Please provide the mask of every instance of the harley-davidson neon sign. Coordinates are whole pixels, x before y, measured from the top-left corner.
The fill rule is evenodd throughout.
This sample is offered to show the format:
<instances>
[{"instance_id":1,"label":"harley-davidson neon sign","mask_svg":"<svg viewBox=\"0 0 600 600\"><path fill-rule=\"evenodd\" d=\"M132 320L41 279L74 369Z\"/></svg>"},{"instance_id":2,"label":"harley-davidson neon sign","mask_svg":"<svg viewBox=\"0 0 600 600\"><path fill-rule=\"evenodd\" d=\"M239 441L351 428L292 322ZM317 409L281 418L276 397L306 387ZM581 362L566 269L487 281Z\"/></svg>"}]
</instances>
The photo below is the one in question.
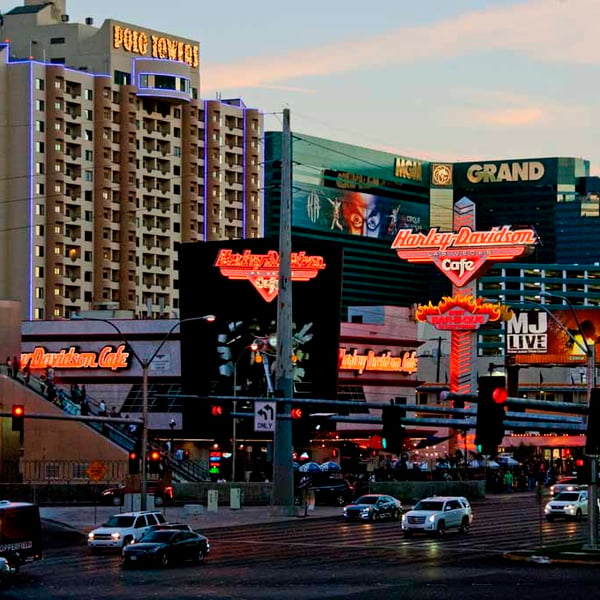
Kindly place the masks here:
<instances>
[{"instance_id":1,"label":"harley-davidson neon sign","mask_svg":"<svg viewBox=\"0 0 600 600\"><path fill-rule=\"evenodd\" d=\"M267 303L271 301L277 296L279 277L279 252L272 250L264 254L254 254L249 250L245 250L241 253L237 253L230 249L220 249L215 262L214 266L219 268L222 275L232 280L242 280L246 279L251 282ZM327 268L323 256L310 256L303 252L291 253L291 281L307 281L316 277L320 270Z\"/></svg>"},{"instance_id":2,"label":"harley-davidson neon sign","mask_svg":"<svg viewBox=\"0 0 600 600\"><path fill-rule=\"evenodd\" d=\"M400 229L390 247L396 250L399 257L413 263L426 263L431 262L458 287L462 287L483 273L492 262L512 260L531 250L538 240L535 230L529 228L512 230L510 226L495 227L487 231L477 231L463 225L457 232L440 232L437 228L433 228L426 233L415 232L411 229Z\"/></svg>"},{"instance_id":3,"label":"harley-davidson neon sign","mask_svg":"<svg viewBox=\"0 0 600 600\"><path fill-rule=\"evenodd\" d=\"M349 370L353 370L360 374L366 371L385 371L389 372L416 373L418 365L418 360L416 356L416 351L407 351L398 356L392 356L390 351L386 351L376 356L374 351L370 350L365 354L358 354L358 350L354 349L348 354L345 348L340 348L339 353L339 369Z\"/></svg>"},{"instance_id":4,"label":"harley-davidson neon sign","mask_svg":"<svg viewBox=\"0 0 600 600\"><path fill-rule=\"evenodd\" d=\"M436 307L431 302L427 305L419 305L415 312L416 321L428 322L440 330L475 330L490 321L506 320L507 310L504 305L486 302L482 299L469 295L458 295L451 297L443 297Z\"/></svg>"},{"instance_id":5,"label":"harley-davidson neon sign","mask_svg":"<svg viewBox=\"0 0 600 600\"><path fill-rule=\"evenodd\" d=\"M129 360L130 353L125 351L125 345L120 345L116 349L111 346L105 346L98 352L79 352L75 345L57 352L48 352L42 347L35 347L32 353L21 353L21 367L28 367L33 370L49 368L60 369L105 369L116 370L130 367Z\"/></svg>"}]
</instances>

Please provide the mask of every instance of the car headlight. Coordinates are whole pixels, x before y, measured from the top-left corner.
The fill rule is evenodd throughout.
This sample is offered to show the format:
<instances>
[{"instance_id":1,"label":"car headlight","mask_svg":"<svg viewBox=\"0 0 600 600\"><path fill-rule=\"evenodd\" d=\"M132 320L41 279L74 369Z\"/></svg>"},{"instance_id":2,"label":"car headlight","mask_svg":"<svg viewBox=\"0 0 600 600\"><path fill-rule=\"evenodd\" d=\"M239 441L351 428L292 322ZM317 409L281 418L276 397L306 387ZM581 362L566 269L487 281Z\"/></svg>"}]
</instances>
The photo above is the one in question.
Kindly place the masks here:
<instances>
[{"instance_id":1,"label":"car headlight","mask_svg":"<svg viewBox=\"0 0 600 600\"><path fill-rule=\"evenodd\" d=\"M90 532L89 534L88 532L88 540L93 541L95 539L94 534L94 532Z\"/></svg>"},{"instance_id":2,"label":"car headlight","mask_svg":"<svg viewBox=\"0 0 600 600\"><path fill-rule=\"evenodd\" d=\"M119 532L114 532L112 533L111 534L111 539L117 541L121 538L121 533Z\"/></svg>"},{"instance_id":3,"label":"car headlight","mask_svg":"<svg viewBox=\"0 0 600 600\"><path fill-rule=\"evenodd\" d=\"M430 515L427 519L428 522L430 523L434 523L436 519L436 515L434 514L435 515Z\"/></svg>"}]
</instances>

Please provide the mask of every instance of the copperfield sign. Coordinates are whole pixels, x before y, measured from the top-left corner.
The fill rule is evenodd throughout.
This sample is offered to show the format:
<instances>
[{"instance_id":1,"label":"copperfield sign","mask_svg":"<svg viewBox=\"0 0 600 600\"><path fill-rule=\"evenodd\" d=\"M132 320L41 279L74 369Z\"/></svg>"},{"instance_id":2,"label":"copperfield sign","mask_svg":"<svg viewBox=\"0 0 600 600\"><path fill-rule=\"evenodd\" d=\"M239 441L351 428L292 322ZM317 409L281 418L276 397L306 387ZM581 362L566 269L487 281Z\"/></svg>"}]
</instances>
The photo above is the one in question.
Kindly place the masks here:
<instances>
[{"instance_id":1,"label":"copperfield sign","mask_svg":"<svg viewBox=\"0 0 600 600\"><path fill-rule=\"evenodd\" d=\"M116 348L105 346L98 352L80 352L77 347L72 346L67 349L63 349L58 352L49 352L43 347L35 347L32 353L21 353L21 367L28 367L33 370L49 368L60 369L105 369L116 370L130 367L129 359L130 353L125 351L125 345L121 345Z\"/></svg>"},{"instance_id":2,"label":"copperfield sign","mask_svg":"<svg viewBox=\"0 0 600 600\"><path fill-rule=\"evenodd\" d=\"M534 229L526 228L513 230L510 226L494 227L487 231L477 231L468 226L462 226L455 232L440 232L437 228L433 228L426 233L415 232L411 229L403 229L399 230L392 244L391 248L396 250L399 257L413 263L433 263L455 286L462 287L479 276L494 262L512 260L530 251L538 239Z\"/></svg>"},{"instance_id":3,"label":"copperfield sign","mask_svg":"<svg viewBox=\"0 0 600 600\"><path fill-rule=\"evenodd\" d=\"M221 249L217 256L214 266L220 269L221 274L230 279L236 280L248 279L266 302L271 302L277 295L278 291L279 271L279 252L272 250L264 254L255 254L248 250L238 253L230 249ZM303 252L292 252L291 257L291 281L307 281L316 277L321 269L325 269L326 265L323 256L311 256Z\"/></svg>"},{"instance_id":4,"label":"copperfield sign","mask_svg":"<svg viewBox=\"0 0 600 600\"><path fill-rule=\"evenodd\" d=\"M366 371L379 371L405 373L411 374L417 372L418 360L416 356L416 351L407 351L403 352L398 356L392 356L391 352L385 351L376 355L374 351L370 350L365 354L359 354L357 349L353 349L349 352L344 348L340 348L339 353L339 368L343 370L353 370L360 374Z\"/></svg>"}]
</instances>

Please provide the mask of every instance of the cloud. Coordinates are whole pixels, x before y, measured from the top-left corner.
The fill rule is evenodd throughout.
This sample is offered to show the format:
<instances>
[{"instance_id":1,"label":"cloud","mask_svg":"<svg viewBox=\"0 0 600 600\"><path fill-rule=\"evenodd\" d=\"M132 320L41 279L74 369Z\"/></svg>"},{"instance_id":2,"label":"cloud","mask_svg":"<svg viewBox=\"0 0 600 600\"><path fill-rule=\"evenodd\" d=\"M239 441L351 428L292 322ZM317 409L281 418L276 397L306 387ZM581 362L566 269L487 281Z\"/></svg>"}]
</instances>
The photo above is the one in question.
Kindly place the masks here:
<instances>
[{"instance_id":1,"label":"cloud","mask_svg":"<svg viewBox=\"0 0 600 600\"><path fill-rule=\"evenodd\" d=\"M596 0L579 0L575 3L553 0L532 0L500 7L483 9L425 26L395 29L384 34L361 40L349 40L281 54L249 58L235 63L202 65L203 95L234 88L270 87L274 84L307 77L323 76L380 66L415 63L427 60L442 59L475 53L498 52L517 53L535 61L580 64L600 64L600 55L596 48L597 24L600 20L600 2Z\"/></svg>"}]
</instances>

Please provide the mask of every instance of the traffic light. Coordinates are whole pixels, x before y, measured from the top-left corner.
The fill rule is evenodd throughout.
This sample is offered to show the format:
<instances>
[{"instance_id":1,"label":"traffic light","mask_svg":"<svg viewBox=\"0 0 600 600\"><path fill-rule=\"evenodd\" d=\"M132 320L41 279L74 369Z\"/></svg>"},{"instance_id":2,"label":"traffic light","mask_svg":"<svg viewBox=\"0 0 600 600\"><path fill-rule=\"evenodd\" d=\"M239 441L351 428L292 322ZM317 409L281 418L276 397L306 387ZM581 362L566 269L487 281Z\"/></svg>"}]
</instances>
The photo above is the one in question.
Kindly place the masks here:
<instances>
[{"instance_id":1,"label":"traffic light","mask_svg":"<svg viewBox=\"0 0 600 600\"><path fill-rule=\"evenodd\" d=\"M507 397L505 376L481 376L478 382L478 388L477 410L475 443L481 447L481 453L485 455L496 455L505 433L504 426L505 409L504 405Z\"/></svg>"},{"instance_id":2,"label":"traffic light","mask_svg":"<svg viewBox=\"0 0 600 600\"><path fill-rule=\"evenodd\" d=\"M24 405L20 404L12 405L12 431L23 432L24 419L25 411Z\"/></svg>"},{"instance_id":3,"label":"traffic light","mask_svg":"<svg viewBox=\"0 0 600 600\"><path fill-rule=\"evenodd\" d=\"M590 398L587 421L585 453L588 455L596 455L600 454L600 388L592 388Z\"/></svg>"},{"instance_id":4,"label":"traffic light","mask_svg":"<svg viewBox=\"0 0 600 600\"><path fill-rule=\"evenodd\" d=\"M149 457L149 465L148 469L150 473L155 474L160 474L161 470L161 459L160 452L156 450L151 450Z\"/></svg>"},{"instance_id":5,"label":"traffic light","mask_svg":"<svg viewBox=\"0 0 600 600\"><path fill-rule=\"evenodd\" d=\"M575 462L577 481L578 485L587 485L591 484L591 471L590 458L585 456L581 456L576 459Z\"/></svg>"},{"instance_id":6,"label":"traffic light","mask_svg":"<svg viewBox=\"0 0 600 600\"><path fill-rule=\"evenodd\" d=\"M140 458L139 454L135 451L131 451L129 454L128 463L128 471L130 475L136 475L140 473Z\"/></svg>"},{"instance_id":7,"label":"traffic light","mask_svg":"<svg viewBox=\"0 0 600 600\"><path fill-rule=\"evenodd\" d=\"M292 435L293 447L297 450L308 450L310 446L311 434L311 429L310 411L307 404L304 406L300 405L291 407L292 427Z\"/></svg>"},{"instance_id":8,"label":"traffic light","mask_svg":"<svg viewBox=\"0 0 600 600\"><path fill-rule=\"evenodd\" d=\"M210 404L210 415L209 419L210 425L210 432L215 442L221 446L227 446L231 437L233 425L231 418L231 413L230 406L225 403L219 403L215 402Z\"/></svg>"},{"instance_id":9,"label":"traffic light","mask_svg":"<svg viewBox=\"0 0 600 600\"><path fill-rule=\"evenodd\" d=\"M387 451L400 455L403 451L404 433L404 428L402 425L402 417L404 410L399 406L393 404L382 409L382 448Z\"/></svg>"}]
</instances>

